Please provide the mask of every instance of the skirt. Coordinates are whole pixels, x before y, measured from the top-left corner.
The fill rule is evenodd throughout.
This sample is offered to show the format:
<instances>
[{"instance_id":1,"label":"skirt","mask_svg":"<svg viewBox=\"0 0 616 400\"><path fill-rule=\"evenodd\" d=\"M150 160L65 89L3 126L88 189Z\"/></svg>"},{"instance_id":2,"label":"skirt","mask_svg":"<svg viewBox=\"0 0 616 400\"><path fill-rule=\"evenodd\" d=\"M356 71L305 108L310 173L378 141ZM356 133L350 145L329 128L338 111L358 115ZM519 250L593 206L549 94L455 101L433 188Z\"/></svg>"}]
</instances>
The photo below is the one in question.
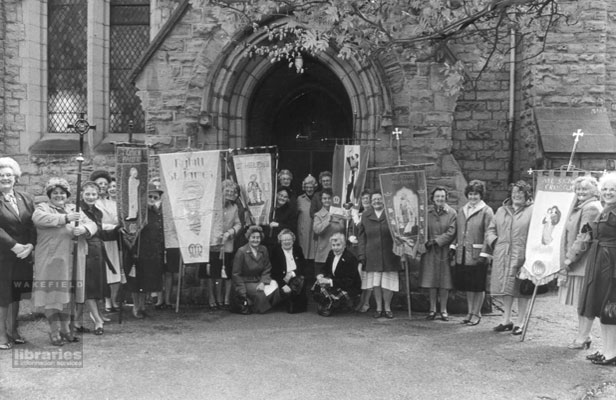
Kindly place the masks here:
<instances>
[{"instance_id":1,"label":"skirt","mask_svg":"<svg viewBox=\"0 0 616 400\"><path fill-rule=\"evenodd\" d=\"M367 272L366 281L366 288L381 287L381 288L396 292L399 291L399 274L397 270L393 272ZM362 282L362 287L364 286Z\"/></svg>"},{"instance_id":2,"label":"skirt","mask_svg":"<svg viewBox=\"0 0 616 400\"><path fill-rule=\"evenodd\" d=\"M163 268L164 272L171 273L179 273L180 264L181 260L180 253L180 248L167 248L166 251L166 261Z\"/></svg>"},{"instance_id":3,"label":"skirt","mask_svg":"<svg viewBox=\"0 0 616 400\"><path fill-rule=\"evenodd\" d=\"M487 270L487 265L463 265L457 264L453 269L453 276L454 286L456 290L470 292L483 292L486 290Z\"/></svg>"},{"instance_id":4,"label":"skirt","mask_svg":"<svg viewBox=\"0 0 616 400\"><path fill-rule=\"evenodd\" d=\"M560 304L577 307L579 303L579 296L583 289L584 277L582 276L569 276L565 285L559 287L558 294L558 300Z\"/></svg>"}]
</instances>

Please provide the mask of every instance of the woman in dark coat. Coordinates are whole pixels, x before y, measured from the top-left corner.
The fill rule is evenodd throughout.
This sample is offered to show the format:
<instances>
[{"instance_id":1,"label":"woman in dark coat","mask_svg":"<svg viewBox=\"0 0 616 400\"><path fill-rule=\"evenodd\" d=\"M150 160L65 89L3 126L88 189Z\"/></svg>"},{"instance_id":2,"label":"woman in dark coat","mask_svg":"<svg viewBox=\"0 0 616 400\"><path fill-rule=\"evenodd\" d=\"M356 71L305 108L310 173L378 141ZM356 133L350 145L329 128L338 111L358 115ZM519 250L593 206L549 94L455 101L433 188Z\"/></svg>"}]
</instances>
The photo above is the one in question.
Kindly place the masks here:
<instances>
[{"instance_id":1,"label":"woman in dark coat","mask_svg":"<svg viewBox=\"0 0 616 400\"><path fill-rule=\"evenodd\" d=\"M431 199L433 204L428 210L428 240L425 245L427 251L421 256L420 269L420 286L429 289L430 311L426 319L432 320L436 319L437 293L439 298L440 308L440 320L448 321L447 305L449 290L453 288L453 284L450 270L449 247L455 237L456 227L456 211L446 204L448 194L446 188L438 187L432 191Z\"/></svg>"},{"instance_id":2,"label":"woman in dark coat","mask_svg":"<svg viewBox=\"0 0 616 400\"><path fill-rule=\"evenodd\" d=\"M296 206L291 203L289 190L285 188L279 188L276 197L276 206L273 212L273 216L269 225L265 230L264 244L265 244L269 252L271 253L276 245L278 234L284 229L289 229L295 234L297 230L297 211Z\"/></svg>"},{"instance_id":3,"label":"woman in dark coat","mask_svg":"<svg viewBox=\"0 0 616 400\"><path fill-rule=\"evenodd\" d=\"M400 260L393 252L393 241L385 215L383 197L380 191L376 191L371 194L371 202L372 208L362 215L358 237L359 241L358 252L358 258L361 265L367 272L366 287L372 287L376 304L375 318L385 317L390 319L394 317L391 308L391 301L393 297L393 293L399 291L399 278Z\"/></svg>"},{"instance_id":4,"label":"woman in dark coat","mask_svg":"<svg viewBox=\"0 0 616 400\"><path fill-rule=\"evenodd\" d=\"M151 181L148 187L148 221L139 234L136 244L132 249L134 264L128 263L130 269L126 273L133 300L133 314L135 318L142 319L145 315L145 299L147 293L162 291L162 285L164 269L165 249L163 222L163 215L161 207L161 196L165 193L161 190L159 181Z\"/></svg>"},{"instance_id":5,"label":"woman in dark coat","mask_svg":"<svg viewBox=\"0 0 616 400\"><path fill-rule=\"evenodd\" d=\"M616 365L616 325L606 319L606 315L602 315L608 300L616 301L616 173L604 174L600 180L600 192L604 207L595 223L591 225L594 241L590 250L579 306L579 314L589 319L600 317L601 335L603 347L602 351L587 357L593 364L604 365Z\"/></svg>"},{"instance_id":6,"label":"woman in dark coat","mask_svg":"<svg viewBox=\"0 0 616 400\"><path fill-rule=\"evenodd\" d=\"M250 226L245 234L249 242L237 251L234 258L232 278L235 295L232 299L231 311L249 315L251 312L264 313L274 306L279 301L278 286L276 281L272 279L271 274L272 267L266 247L261 244L263 237L263 229L259 226Z\"/></svg>"},{"instance_id":7,"label":"woman in dark coat","mask_svg":"<svg viewBox=\"0 0 616 400\"><path fill-rule=\"evenodd\" d=\"M33 198L29 195L15 190L14 186L21 173L19 165L14 159L3 156L0 160L0 300L0 350L11 350L13 343L24 345L25 341L18 332L17 317L19 309L19 302L23 294L29 294L33 277L33 262L31 254L36 240L36 231L32 221L34 206Z\"/></svg>"},{"instance_id":8,"label":"woman in dark coat","mask_svg":"<svg viewBox=\"0 0 616 400\"><path fill-rule=\"evenodd\" d=\"M285 302L287 312L292 313L296 313L305 312L307 307L307 301L305 283L305 275L306 261L301 248L296 241L295 235L288 229L283 229L278 236L279 245L275 247L271 256L272 269L271 276L278 284L279 289L282 301Z\"/></svg>"}]
</instances>

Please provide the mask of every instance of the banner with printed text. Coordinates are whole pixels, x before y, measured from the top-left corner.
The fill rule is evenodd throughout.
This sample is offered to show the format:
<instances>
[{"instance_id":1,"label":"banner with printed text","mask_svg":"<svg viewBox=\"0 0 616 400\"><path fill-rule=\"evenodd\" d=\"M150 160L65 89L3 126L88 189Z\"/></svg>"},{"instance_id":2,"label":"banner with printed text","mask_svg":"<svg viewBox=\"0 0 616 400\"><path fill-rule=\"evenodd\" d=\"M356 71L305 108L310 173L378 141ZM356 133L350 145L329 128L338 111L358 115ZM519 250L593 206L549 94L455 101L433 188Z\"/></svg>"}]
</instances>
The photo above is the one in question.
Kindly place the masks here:
<instances>
[{"instance_id":1,"label":"banner with printed text","mask_svg":"<svg viewBox=\"0 0 616 400\"><path fill-rule=\"evenodd\" d=\"M364 188L369 158L369 147L358 145L336 145L333 157L332 184L333 198L330 213L342 215L344 206L347 205L359 205L362 192Z\"/></svg>"},{"instance_id":2,"label":"banner with printed text","mask_svg":"<svg viewBox=\"0 0 616 400\"><path fill-rule=\"evenodd\" d=\"M222 206L221 202L216 202L216 193L220 192L220 151L201 151L197 152L190 152L159 154L161 173L169 203L172 217L183 262L187 264L209 262L209 246L214 216Z\"/></svg>"},{"instance_id":3,"label":"banner with printed text","mask_svg":"<svg viewBox=\"0 0 616 400\"><path fill-rule=\"evenodd\" d=\"M565 223L575 200L575 194L573 182L579 174L575 172L555 171L546 171L537 176L535 195L525 254L525 262L520 271L520 279L531 279L537 286L549 282L560 269L560 245Z\"/></svg>"},{"instance_id":4,"label":"banner with printed text","mask_svg":"<svg viewBox=\"0 0 616 400\"><path fill-rule=\"evenodd\" d=\"M117 191L118 219L128 233L136 236L147 222L147 210L148 162L148 148L142 146L138 147L134 146L116 146L116 173Z\"/></svg>"},{"instance_id":5,"label":"banner with printed text","mask_svg":"<svg viewBox=\"0 0 616 400\"><path fill-rule=\"evenodd\" d=\"M243 203L245 204L249 211L255 224L260 225L265 225L269 224L270 213L272 208L274 185L273 179L272 154L268 153L258 153L254 154L234 155L232 158L236 177Z\"/></svg>"},{"instance_id":6,"label":"banner with printed text","mask_svg":"<svg viewBox=\"0 0 616 400\"><path fill-rule=\"evenodd\" d=\"M426 238L426 225L428 208L425 172L421 171L405 171L381 174L379 175L380 185L385 206L386 215L392 236L400 242L404 243L403 250L399 252L415 256L418 251L422 251Z\"/></svg>"}]
</instances>

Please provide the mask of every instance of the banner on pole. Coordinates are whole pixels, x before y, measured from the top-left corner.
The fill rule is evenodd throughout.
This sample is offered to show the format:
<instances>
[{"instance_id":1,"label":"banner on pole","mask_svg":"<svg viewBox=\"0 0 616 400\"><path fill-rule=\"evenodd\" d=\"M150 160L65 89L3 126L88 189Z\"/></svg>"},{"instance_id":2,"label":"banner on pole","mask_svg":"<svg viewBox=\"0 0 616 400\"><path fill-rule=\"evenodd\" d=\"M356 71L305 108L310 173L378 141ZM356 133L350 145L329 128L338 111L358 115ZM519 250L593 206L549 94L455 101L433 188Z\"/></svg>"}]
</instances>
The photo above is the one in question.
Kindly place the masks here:
<instances>
[{"instance_id":1,"label":"banner on pole","mask_svg":"<svg viewBox=\"0 0 616 400\"><path fill-rule=\"evenodd\" d=\"M535 197L527 241L525 256L525 262L520 271L520 279L531 279L535 285L541 285L549 282L560 269L560 247L562 235L567 218L575 201L575 194L573 182L579 174L575 172L547 171L547 175L537 175Z\"/></svg>"},{"instance_id":2,"label":"banner on pole","mask_svg":"<svg viewBox=\"0 0 616 400\"><path fill-rule=\"evenodd\" d=\"M161 173L171 210L171 218L174 223L178 243L184 264L209 262L209 247L212 225L217 208L221 208L223 204L215 203L216 192L220 192L220 151L206 151L159 154Z\"/></svg>"},{"instance_id":3,"label":"banner on pole","mask_svg":"<svg viewBox=\"0 0 616 400\"><path fill-rule=\"evenodd\" d=\"M260 225L268 225L274 195L273 190L273 183L272 154L268 153L257 153L255 154L234 155L232 158L237 182L240 188L240 192L243 203L246 205L255 224Z\"/></svg>"},{"instance_id":4,"label":"banner on pole","mask_svg":"<svg viewBox=\"0 0 616 400\"><path fill-rule=\"evenodd\" d=\"M404 245L404 253L414 256L422 249L427 237L426 227L428 207L425 171L405 171L381 174L379 176L381 190L385 206L386 215L392 236Z\"/></svg>"},{"instance_id":5,"label":"banner on pole","mask_svg":"<svg viewBox=\"0 0 616 400\"><path fill-rule=\"evenodd\" d=\"M127 146L116 146L116 166L118 218L126 231L132 235L137 235L147 222L147 208L148 200L147 196L148 176L148 151L147 147Z\"/></svg>"},{"instance_id":6,"label":"banner on pole","mask_svg":"<svg viewBox=\"0 0 616 400\"><path fill-rule=\"evenodd\" d=\"M346 204L359 205L361 196L365 183L369 158L369 147L360 145L336 145L333 157L332 182L332 188L333 194L332 205L330 213L343 215L343 208Z\"/></svg>"}]
</instances>

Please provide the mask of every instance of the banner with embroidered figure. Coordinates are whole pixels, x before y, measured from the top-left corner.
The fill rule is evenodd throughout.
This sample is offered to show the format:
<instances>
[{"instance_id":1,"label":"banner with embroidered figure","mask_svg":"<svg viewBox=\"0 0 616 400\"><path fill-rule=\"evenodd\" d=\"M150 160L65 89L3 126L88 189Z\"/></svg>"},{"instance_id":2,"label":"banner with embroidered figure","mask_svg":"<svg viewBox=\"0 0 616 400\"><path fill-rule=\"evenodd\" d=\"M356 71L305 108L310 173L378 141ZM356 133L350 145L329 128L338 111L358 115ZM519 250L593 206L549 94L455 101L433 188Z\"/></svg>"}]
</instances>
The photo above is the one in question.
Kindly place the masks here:
<instances>
[{"instance_id":1,"label":"banner with embroidered figure","mask_svg":"<svg viewBox=\"0 0 616 400\"><path fill-rule=\"evenodd\" d=\"M240 188L240 194L244 203L247 207L256 225L268 225L271 211L273 195L272 160L272 154L268 153L257 153L255 154L234 155L232 158L237 182Z\"/></svg>"}]
</instances>

